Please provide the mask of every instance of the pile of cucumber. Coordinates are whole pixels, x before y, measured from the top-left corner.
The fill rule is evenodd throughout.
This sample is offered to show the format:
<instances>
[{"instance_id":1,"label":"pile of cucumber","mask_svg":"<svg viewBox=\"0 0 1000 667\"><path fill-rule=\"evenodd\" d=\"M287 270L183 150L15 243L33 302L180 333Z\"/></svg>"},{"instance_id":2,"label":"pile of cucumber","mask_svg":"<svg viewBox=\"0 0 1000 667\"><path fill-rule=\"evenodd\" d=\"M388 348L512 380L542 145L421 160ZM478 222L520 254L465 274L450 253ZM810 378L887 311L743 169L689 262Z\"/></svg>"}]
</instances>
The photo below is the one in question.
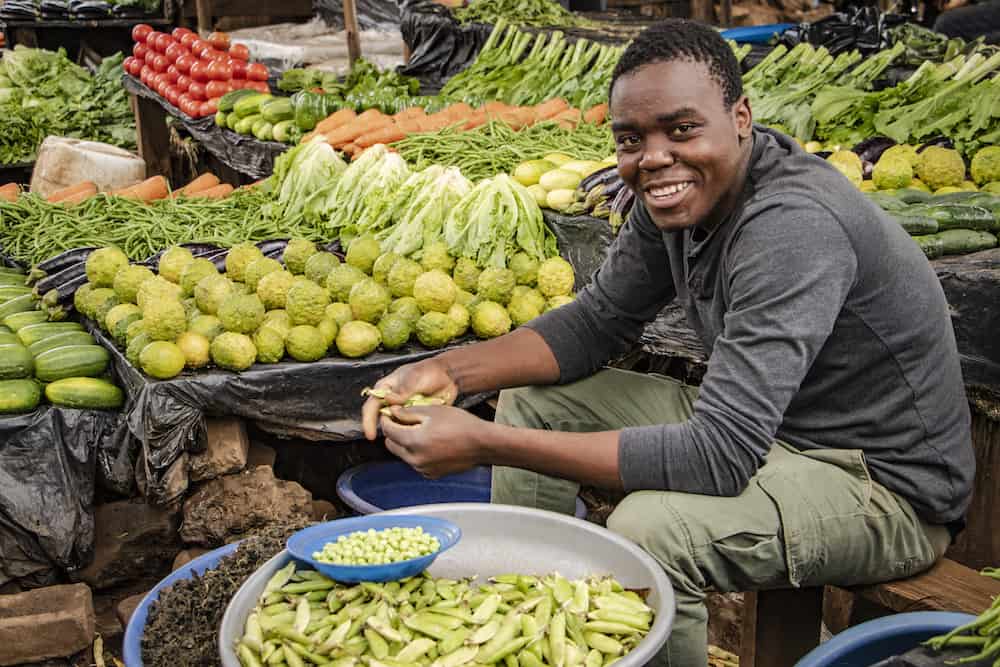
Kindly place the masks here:
<instances>
[{"instance_id":1,"label":"pile of cucumber","mask_svg":"<svg viewBox=\"0 0 1000 667\"><path fill-rule=\"evenodd\" d=\"M121 389L105 377L111 357L78 322L50 322L47 314L37 308L38 302L25 284L26 276L17 269L0 268L0 415L33 412L44 397L52 404L64 407L87 409L112 409L121 407L124 397Z\"/></svg>"},{"instance_id":2,"label":"pile of cucumber","mask_svg":"<svg viewBox=\"0 0 1000 667\"><path fill-rule=\"evenodd\" d=\"M935 196L921 190L905 189L891 192L866 193L868 197L895 219L915 240L929 259L950 255L966 254L997 247L1000 230L1000 197L989 193L972 191L939 195Z\"/></svg>"},{"instance_id":3,"label":"pile of cucumber","mask_svg":"<svg viewBox=\"0 0 1000 667\"><path fill-rule=\"evenodd\" d=\"M297 142L302 133L294 121L294 111L291 100L286 97L278 97L248 89L243 89L229 92L219 100L215 121L217 126L231 130L243 135L253 136L262 141L274 141L292 144Z\"/></svg>"}]
</instances>

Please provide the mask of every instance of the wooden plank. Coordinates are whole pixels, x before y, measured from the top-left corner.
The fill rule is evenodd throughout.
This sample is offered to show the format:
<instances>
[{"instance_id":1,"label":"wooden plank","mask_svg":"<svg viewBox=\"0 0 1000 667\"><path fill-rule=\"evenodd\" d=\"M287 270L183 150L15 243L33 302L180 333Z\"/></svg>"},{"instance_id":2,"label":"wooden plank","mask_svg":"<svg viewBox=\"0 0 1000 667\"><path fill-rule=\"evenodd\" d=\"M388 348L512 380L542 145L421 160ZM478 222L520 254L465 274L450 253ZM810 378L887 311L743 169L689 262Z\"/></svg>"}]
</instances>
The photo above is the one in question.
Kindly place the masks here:
<instances>
[{"instance_id":1,"label":"wooden plank","mask_svg":"<svg viewBox=\"0 0 1000 667\"><path fill-rule=\"evenodd\" d=\"M793 667L799 660L819 643L823 610L823 587L800 589L783 589L745 593L740 667Z\"/></svg>"},{"instance_id":2,"label":"wooden plank","mask_svg":"<svg viewBox=\"0 0 1000 667\"><path fill-rule=\"evenodd\" d=\"M349 59L352 66L361 57L361 53L359 35L359 29L356 12L355 0L343 0L343 10L346 39L348 49Z\"/></svg>"},{"instance_id":3,"label":"wooden plank","mask_svg":"<svg viewBox=\"0 0 1000 667\"><path fill-rule=\"evenodd\" d=\"M982 576L976 571L949 559L945 558L925 573L903 580L877 585L849 588L852 592L896 612L923 611L949 611L979 614L991 605L992 597L1000 595L1000 581Z\"/></svg>"},{"instance_id":4,"label":"wooden plank","mask_svg":"<svg viewBox=\"0 0 1000 667\"><path fill-rule=\"evenodd\" d=\"M974 569L1000 565L1000 486L1000 423L988 417L973 403L972 438L976 460L976 469L973 498L966 518L967 526L947 552L948 557Z\"/></svg>"},{"instance_id":5,"label":"wooden plank","mask_svg":"<svg viewBox=\"0 0 1000 667\"><path fill-rule=\"evenodd\" d=\"M311 0L255 0L251 2L244 0L211 0L212 16L216 17L227 16L241 16L246 15L280 17L311 17L313 13ZM184 3L183 15L188 17L197 15L196 2L189 0Z\"/></svg>"},{"instance_id":6,"label":"wooden plank","mask_svg":"<svg viewBox=\"0 0 1000 667\"><path fill-rule=\"evenodd\" d=\"M171 177L170 146L169 133L166 123L166 112L157 102L133 94L130 97L136 124L137 142L140 157L147 163L147 176L162 175L169 181Z\"/></svg>"},{"instance_id":7,"label":"wooden plank","mask_svg":"<svg viewBox=\"0 0 1000 667\"><path fill-rule=\"evenodd\" d=\"M213 13L212 0L195 0L197 20L197 31L203 38L213 31L213 20L212 22Z\"/></svg>"},{"instance_id":8,"label":"wooden plank","mask_svg":"<svg viewBox=\"0 0 1000 667\"><path fill-rule=\"evenodd\" d=\"M714 22L714 8L712 0L691 0L691 19L710 24Z\"/></svg>"}]
</instances>

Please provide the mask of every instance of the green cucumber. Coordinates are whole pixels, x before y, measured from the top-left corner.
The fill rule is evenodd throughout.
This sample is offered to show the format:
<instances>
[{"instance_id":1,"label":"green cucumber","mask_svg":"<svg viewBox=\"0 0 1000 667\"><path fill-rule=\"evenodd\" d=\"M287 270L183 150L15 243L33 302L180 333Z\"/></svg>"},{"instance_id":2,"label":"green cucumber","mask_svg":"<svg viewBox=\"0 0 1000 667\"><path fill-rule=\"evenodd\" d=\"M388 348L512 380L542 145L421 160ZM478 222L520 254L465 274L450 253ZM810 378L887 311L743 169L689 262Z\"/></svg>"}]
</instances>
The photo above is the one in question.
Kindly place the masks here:
<instances>
[{"instance_id":1,"label":"green cucumber","mask_svg":"<svg viewBox=\"0 0 1000 667\"><path fill-rule=\"evenodd\" d=\"M13 333L9 328L4 325L0 324L0 333Z\"/></svg>"},{"instance_id":2,"label":"green cucumber","mask_svg":"<svg viewBox=\"0 0 1000 667\"><path fill-rule=\"evenodd\" d=\"M912 237L928 259L935 259L944 255L944 242L935 234L915 236Z\"/></svg>"},{"instance_id":3,"label":"green cucumber","mask_svg":"<svg viewBox=\"0 0 1000 667\"><path fill-rule=\"evenodd\" d=\"M67 331L69 332L60 333L46 337L28 346L29 352L35 357L44 352L61 347L85 345L96 345L96 341L92 335L84 331Z\"/></svg>"},{"instance_id":4,"label":"green cucumber","mask_svg":"<svg viewBox=\"0 0 1000 667\"><path fill-rule=\"evenodd\" d=\"M271 122L265 120L261 120L254 124L252 131L253 136L261 141L269 141L273 140L273 126Z\"/></svg>"},{"instance_id":5,"label":"green cucumber","mask_svg":"<svg viewBox=\"0 0 1000 667\"><path fill-rule=\"evenodd\" d=\"M275 124L272 130L274 140L279 142L288 143L292 137L292 129L296 127L294 121L286 120Z\"/></svg>"},{"instance_id":6,"label":"green cucumber","mask_svg":"<svg viewBox=\"0 0 1000 667\"><path fill-rule=\"evenodd\" d=\"M8 316L17 313L37 310L37 303L35 298L30 294L26 294L21 296L9 299L0 304L0 321L2 321Z\"/></svg>"},{"instance_id":7,"label":"green cucumber","mask_svg":"<svg viewBox=\"0 0 1000 667\"><path fill-rule=\"evenodd\" d=\"M33 359L29 351L23 345L0 345L0 380L17 379L30 377L34 371L34 364Z\"/></svg>"},{"instance_id":8,"label":"green cucumber","mask_svg":"<svg viewBox=\"0 0 1000 667\"><path fill-rule=\"evenodd\" d=\"M259 94L257 91L248 89L233 90L222 96L219 100L217 106L218 111L228 113L232 112L235 104L239 100Z\"/></svg>"},{"instance_id":9,"label":"green cucumber","mask_svg":"<svg viewBox=\"0 0 1000 667\"><path fill-rule=\"evenodd\" d=\"M233 112L241 119L250 116L259 115L261 106L267 101L272 99L272 95L265 93L258 93L240 99L233 105Z\"/></svg>"},{"instance_id":10,"label":"green cucumber","mask_svg":"<svg viewBox=\"0 0 1000 667\"><path fill-rule=\"evenodd\" d=\"M228 129L235 131L236 127L239 123L241 119L238 115L234 113L230 113L226 120Z\"/></svg>"},{"instance_id":11,"label":"green cucumber","mask_svg":"<svg viewBox=\"0 0 1000 667\"><path fill-rule=\"evenodd\" d=\"M932 198L932 194L922 190L911 188L903 188L895 191L894 196L899 200L907 204L915 204L927 202Z\"/></svg>"},{"instance_id":12,"label":"green cucumber","mask_svg":"<svg viewBox=\"0 0 1000 667\"><path fill-rule=\"evenodd\" d=\"M22 345L16 334L12 333L8 331L9 332L0 332L0 345Z\"/></svg>"},{"instance_id":13,"label":"green cucumber","mask_svg":"<svg viewBox=\"0 0 1000 667\"><path fill-rule=\"evenodd\" d=\"M890 216L908 233L913 236L932 234L938 232L938 223L935 219L924 216L895 213Z\"/></svg>"},{"instance_id":14,"label":"green cucumber","mask_svg":"<svg viewBox=\"0 0 1000 667\"><path fill-rule=\"evenodd\" d=\"M38 383L31 379L0 380L0 414L13 414L30 412L37 408L41 397L41 389Z\"/></svg>"},{"instance_id":15,"label":"green cucumber","mask_svg":"<svg viewBox=\"0 0 1000 667\"><path fill-rule=\"evenodd\" d=\"M83 326L76 322L45 322L22 327L17 330L17 335L22 344L28 347L35 343L55 335L71 332L83 332Z\"/></svg>"},{"instance_id":16,"label":"green cucumber","mask_svg":"<svg viewBox=\"0 0 1000 667\"><path fill-rule=\"evenodd\" d=\"M3 323L9 328L16 333L22 328L28 326L48 322L48 317L44 312L31 310L12 314L3 319Z\"/></svg>"},{"instance_id":17,"label":"green cucumber","mask_svg":"<svg viewBox=\"0 0 1000 667\"><path fill-rule=\"evenodd\" d=\"M260 112L264 119L273 124L284 121L293 120L294 116L294 110L290 98L279 97L268 101L261 105Z\"/></svg>"},{"instance_id":18,"label":"green cucumber","mask_svg":"<svg viewBox=\"0 0 1000 667\"><path fill-rule=\"evenodd\" d=\"M26 286L26 277L22 275L1 273L0 276L0 286Z\"/></svg>"},{"instance_id":19,"label":"green cucumber","mask_svg":"<svg viewBox=\"0 0 1000 667\"><path fill-rule=\"evenodd\" d=\"M254 124L262 119L259 114L255 114L241 118L237 123L234 129L238 134L251 135L252 133L252 129Z\"/></svg>"},{"instance_id":20,"label":"green cucumber","mask_svg":"<svg viewBox=\"0 0 1000 667\"><path fill-rule=\"evenodd\" d=\"M228 127L227 122L228 114L222 110L216 112L215 118L215 122L217 127L224 128Z\"/></svg>"},{"instance_id":21,"label":"green cucumber","mask_svg":"<svg viewBox=\"0 0 1000 667\"><path fill-rule=\"evenodd\" d=\"M51 382L72 377L95 377L104 373L110 361L110 354L102 347L94 345L78 345L55 348L39 354L35 359L35 375L37 379L46 382Z\"/></svg>"},{"instance_id":22,"label":"green cucumber","mask_svg":"<svg viewBox=\"0 0 1000 667\"><path fill-rule=\"evenodd\" d=\"M48 400L55 405L73 408L92 409L108 409L120 407L124 401L124 396L121 389L106 380L86 377L73 377L52 382L45 387L45 395Z\"/></svg>"},{"instance_id":23,"label":"green cucumber","mask_svg":"<svg viewBox=\"0 0 1000 667\"><path fill-rule=\"evenodd\" d=\"M997 237L988 232L964 229L951 229L934 234L943 243L943 254L948 255L965 254L997 247Z\"/></svg>"},{"instance_id":24,"label":"green cucumber","mask_svg":"<svg viewBox=\"0 0 1000 667\"><path fill-rule=\"evenodd\" d=\"M995 220L991 211L979 206L959 204L930 204L918 207L911 207L906 214L925 216L935 219L938 223L939 231L954 230L968 230L989 231L995 226Z\"/></svg>"},{"instance_id":25,"label":"green cucumber","mask_svg":"<svg viewBox=\"0 0 1000 667\"><path fill-rule=\"evenodd\" d=\"M23 295L32 293L32 288L25 286L0 286L0 302Z\"/></svg>"}]
</instances>

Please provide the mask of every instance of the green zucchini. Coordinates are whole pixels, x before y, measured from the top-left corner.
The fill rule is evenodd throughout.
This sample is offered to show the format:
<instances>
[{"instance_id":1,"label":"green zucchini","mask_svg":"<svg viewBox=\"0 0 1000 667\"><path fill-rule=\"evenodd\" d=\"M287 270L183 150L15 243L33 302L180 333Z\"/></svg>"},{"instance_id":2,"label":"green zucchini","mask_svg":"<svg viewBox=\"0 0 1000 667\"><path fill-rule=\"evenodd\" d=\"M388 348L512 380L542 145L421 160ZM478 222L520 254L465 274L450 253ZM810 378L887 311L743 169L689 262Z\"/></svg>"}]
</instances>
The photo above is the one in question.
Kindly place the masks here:
<instances>
[{"instance_id":1,"label":"green zucchini","mask_svg":"<svg viewBox=\"0 0 1000 667\"><path fill-rule=\"evenodd\" d=\"M951 193L935 196L926 203L930 205L945 204L962 204L980 206L988 208L1000 202L1000 197L992 194L978 191L962 191L964 192Z\"/></svg>"},{"instance_id":2,"label":"green zucchini","mask_svg":"<svg viewBox=\"0 0 1000 667\"><path fill-rule=\"evenodd\" d=\"M218 111L228 113L232 112L236 102L242 99L260 94L256 91L251 89L241 89L232 91L222 96L219 100L217 106Z\"/></svg>"},{"instance_id":3,"label":"green zucchini","mask_svg":"<svg viewBox=\"0 0 1000 667\"><path fill-rule=\"evenodd\" d=\"M0 273L0 286L26 286L26 277L22 275L14 274Z\"/></svg>"},{"instance_id":4,"label":"green zucchini","mask_svg":"<svg viewBox=\"0 0 1000 667\"><path fill-rule=\"evenodd\" d=\"M903 188L895 191L894 196L899 200L907 204L912 204L923 203L929 201L933 195L925 191L913 188Z\"/></svg>"},{"instance_id":5,"label":"green zucchini","mask_svg":"<svg viewBox=\"0 0 1000 667\"><path fill-rule=\"evenodd\" d=\"M0 274L17 275L24 277L26 277L25 273L22 269L4 266L0 266Z\"/></svg>"},{"instance_id":6,"label":"green zucchini","mask_svg":"<svg viewBox=\"0 0 1000 667\"><path fill-rule=\"evenodd\" d=\"M227 122L228 114L222 110L216 112L215 118L215 122L217 127L224 128L228 127Z\"/></svg>"},{"instance_id":7,"label":"green zucchini","mask_svg":"<svg viewBox=\"0 0 1000 667\"><path fill-rule=\"evenodd\" d=\"M31 379L0 380L0 414L13 414L30 412L37 408L41 397L41 389L38 383Z\"/></svg>"},{"instance_id":8,"label":"green zucchini","mask_svg":"<svg viewBox=\"0 0 1000 667\"><path fill-rule=\"evenodd\" d=\"M9 332L0 332L0 345L22 345L16 334L12 333L8 331Z\"/></svg>"},{"instance_id":9,"label":"green zucchini","mask_svg":"<svg viewBox=\"0 0 1000 667\"><path fill-rule=\"evenodd\" d=\"M269 141L273 140L273 127L272 123L265 120L261 120L254 124L252 131L255 138L262 141Z\"/></svg>"},{"instance_id":10,"label":"green zucchini","mask_svg":"<svg viewBox=\"0 0 1000 667\"><path fill-rule=\"evenodd\" d=\"M234 113L230 113L226 120L228 129L235 131L236 127L239 123L241 119L238 115Z\"/></svg>"},{"instance_id":11,"label":"green zucchini","mask_svg":"<svg viewBox=\"0 0 1000 667\"><path fill-rule=\"evenodd\" d=\"M290 98L280 97L268 101L261 105L260 112L264 119L273 124L284 121L291 120L294 118L294 111Z\"/></svg>"},{"instance_id":12,"label":"green zucchini","mask_svg":"<svg viewBox=\"0 0 1000 667\"><path fill-rule=\"evenodd\" d=\"M944 242L935 234L931 234L912 237L928 259L935 259L944 255Z\"/></svg>"},{"instance_id":13,"label":"green zucchini","mask_svg":"<svg viewBox=\"0 0 1000 667\"><path fill-rule=\"evenodd\" d=\"M969 230L988 231L994 227L995 221L992 211L979 206L959 204L930 204L919 207L911 207L907 213L909 214L925 216L935 219L938 223L939 231L954 230Z\"/></svg>"},{"instance_id":14,"label":"green zucchini","mask_svg":"<svg viewBox=\"0 0 1000 667\"><path fill-rule=\"evenodd\" d=\"M44 352L61 347L87 345L96 345L96 341L92 335L84 331L69 331L52 335L35 342L28 346L29 352L35 357Z\"/></svg>"},{"instance_id":15,"label":"green zucchini","mask_svg":"<svg viewBox=\"0 0 1000 667\"><path fill-rule=\"evenodd\" d=\"M25 326L17 330L17 335L23 345L29 347L33 344L55 335L72 332L83 332L83 326L76 322L46 322L42 323Z\"/></svg>"},{"instance_id":16,"label":"green zucchini","mask_svg":"<svg viewBox=\"0 0 1000 667\"><path fill-rule=\"evenodd\" d=\"M37 304L35 298L30 294L26 294L21 296L6 300L0 306L0 321L3 321L7 316L22 312L33 311L37 309Z\"/></svg>"},{"instance_id":17,"label":"green zucchini","mask_svg":"<svg viewBox=\"0 0 1000 667\"><path fill-rule=\"evenodd\" d=\"M12 314L3 319L3 323L14 332L18 332L21 328L36 324L48 322L48 317L44 312L31 310Z\"/></svg>"},{"instance_id":18,"label":"green zucchini","mask_svg":"<svg viewBox=\"0 0 1000 667\"><path fill-rule=\"evenodd\" d=\"M235 131L240 134L248 135L252 134L253 125L262 119L259 114L255 114L241 118L236 124Z\"/></svg>"},{"instance_id":19,"label":"green zucchini","mask_svg":"<svg viewBox=\"0 0 1000 667\"><path fill-rule=\"evenodd\" d=\"M0 286L0 302L26 294L31 294L33 289L26 286Z\"/></svg>"},{"instance_id":20,"label":"green zucchini","mask_svg":"<svg viewBox=\"0 0 1000 667\"><path fill-rule=\"evenodd\" d=\"M893 212L905 210L909 205L890 195L880 192L865 193L868 198L884 210Z\"/></svg>"},{"instance_id":21,"label":"green zucchini","mask_svg":"<svg viewBox=\"0 0 1000 667\"><path fill-rule=\"evenodd\" d=\"M45 389L45 395L48 400L55 405L73 408L92 409L103 409L118 408L123 404L124 396L122 390L107 380L85 377L75 377L55 381L47 385Z\"/></svg>"},{"instance_id":22,"label":"green zucchini","mask_svg":"<svg viewBox=\"0 0 1000 667\"><path fill-rule=\"evenodd\" d=\"M34 371L34 364L33 359L29 351L23 345L0 345L0 380L25 378L30 377Z\"/></svg>"},{"instance_id":23,"label":"green zucchini","mask_svg":"<svg viewBox=\"0 0 1000 667\"><path fill-rule=\"evenodd\" d=\"M72 377L96 377L104 373L110 361L110 354L102 347L94 345L78 345L55 348L39 354L35 359L35 375L37 379L46 382L51 382Z\"/></svg>"},{"instance_id":24,"label":"green zucchini","mask_svg":"<svg viewBox=\"0 0 1000 667\"><path fill-rule=\"evenodd\" d=\"M294 121L288 120L274 124L272 131L274 140L280 142L287 143L291 140L292 134L292 130L295 126Z\"/></svg>"},{"instance_id":25,"label":"green zucchini","mask_svg":"<svg viewBox=\"0 0 1000 667\"><path fill-rule=\"evenodd\" d=\"M898 213L894 213L890 216L908 233L913 236L932 234L938 231L938 222L931 217Z\"/></svg>"},{"instance_id":26,"label":"green zucchini","mask_svg":"<svg viewBox=\"0 0 1000 667\"><path fill-rule=\"evenodd\" d=\"M938 233L934 235L942 242L944 255L951 255L971 253L996 247L998 239L991 233L982 231L962 229L950 229Z\"/></svg>"},{"instance_id":27,"label":"green zucchini","mask_svg":"<svg viewBox=\"0 0 1000 667\"><path fill-rule=\"evenodd\" d=\"M259 115L261 107L266 101L272 99L272 95L265 93L257 93L253 95L241 98L234 104L233 111L240 119L255 115Z\"/></svg>"}]
</instances>

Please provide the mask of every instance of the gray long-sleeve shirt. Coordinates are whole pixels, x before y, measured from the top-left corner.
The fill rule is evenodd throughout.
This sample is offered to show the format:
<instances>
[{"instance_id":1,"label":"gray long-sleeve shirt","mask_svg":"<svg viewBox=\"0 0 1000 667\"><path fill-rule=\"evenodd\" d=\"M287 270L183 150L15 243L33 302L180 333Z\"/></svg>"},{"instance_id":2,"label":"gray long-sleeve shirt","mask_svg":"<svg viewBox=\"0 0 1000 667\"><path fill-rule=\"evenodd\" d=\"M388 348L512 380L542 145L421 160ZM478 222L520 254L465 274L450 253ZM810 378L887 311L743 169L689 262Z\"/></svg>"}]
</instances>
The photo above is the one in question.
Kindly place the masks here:
<instances>
[{"instance_id":1,"label":"gray long-sleeve shirt","mask_svg":"<svg viewBox=\"0 0 1000 667\"><path fill-rule=\"evenodd\" d=\"M969 504L975 465L971 443L970 420L955 339L943 290L927 260L906 233L826 162L808 154L786 138L758 127L754 132L748 183L736 212L696 244L691 231L661 232L638 200L600 269L573 303L543 315L528 325L544 337L557 359L562 384L589 375L637 341L645 324L675 298L709 354L708 368L691 419L684 423L625 428L619 439L619 464L626 490L663 489L711 495L738 495L761 465L775 438L801 449L862 449L875 479L908 500L926 521L943 524L961 518Z\"/></svg>"}]
</instances>

